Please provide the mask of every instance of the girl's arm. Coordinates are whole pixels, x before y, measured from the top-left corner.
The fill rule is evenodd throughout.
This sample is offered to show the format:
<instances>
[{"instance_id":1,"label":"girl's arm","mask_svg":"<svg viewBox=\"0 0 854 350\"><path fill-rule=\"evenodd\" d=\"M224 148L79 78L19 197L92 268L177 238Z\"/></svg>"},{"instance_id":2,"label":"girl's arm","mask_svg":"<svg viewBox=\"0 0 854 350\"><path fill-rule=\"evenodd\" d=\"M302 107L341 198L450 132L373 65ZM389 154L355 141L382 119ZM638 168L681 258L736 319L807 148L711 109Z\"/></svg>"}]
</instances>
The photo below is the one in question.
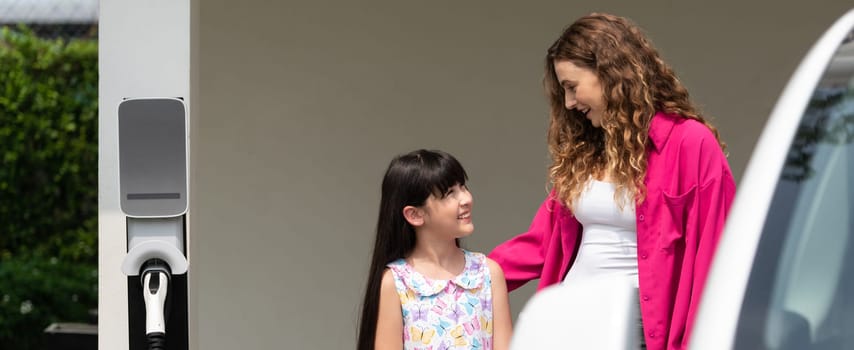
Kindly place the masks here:
<instances>
[{"instance_id":1,"label":"girl's arm","mask_svg":"<svg viewBox=\"0 0 854 350\"><path fill-rule=\"evenodd\" d=\"M393 276L391 271L387 268L383 275L381 286L376 334L375 345L375 350L403 350L403 320L400 299L396 290Z\"/></svg>"},{"instance_id":2,"label":"girl's arm","mask_svg":"<svg viewBox=\"0 0 854 350\"><path fill-rule=\"evenodd\" d=\"M493 350L508 350L512 333L511 315L506 281L502 269L496 262L491 259L487 259L487 263L490 272L493 304Z\"/></svg>"}]
</instances>

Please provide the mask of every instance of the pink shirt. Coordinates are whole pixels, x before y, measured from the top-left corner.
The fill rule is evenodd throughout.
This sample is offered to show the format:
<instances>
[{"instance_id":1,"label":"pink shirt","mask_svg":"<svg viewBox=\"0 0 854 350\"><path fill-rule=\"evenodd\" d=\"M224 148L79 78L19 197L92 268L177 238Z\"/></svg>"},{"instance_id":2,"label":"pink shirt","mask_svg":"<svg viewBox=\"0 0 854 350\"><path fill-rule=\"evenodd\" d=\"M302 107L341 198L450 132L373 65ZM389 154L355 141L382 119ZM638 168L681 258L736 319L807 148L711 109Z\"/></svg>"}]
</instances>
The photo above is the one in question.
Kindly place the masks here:
<instances>
[{"instance_id":1,"label":"pink shirt","mask_svg":"<svg viewBox=\"0 0 854 350\"><path fill-rule=\"evenodd\" d=\"M735 184L725 156L711 131L700 122L658 112L652 119L649 130L651 143L648 149L648 165L645 180L647 195L644 201L636 206L639 294L646 342L648 350L683 349L687 347L689 333L713 255L735 193ZM555 198L552 191L541 205L528 231L513 238L495 248L488 256L503 267L509 290L513 290L531 280L539 278L538 290L560 282L567 273L576 254L582 230L580 224L569 210Z\"/></svg>"}]
</instances>

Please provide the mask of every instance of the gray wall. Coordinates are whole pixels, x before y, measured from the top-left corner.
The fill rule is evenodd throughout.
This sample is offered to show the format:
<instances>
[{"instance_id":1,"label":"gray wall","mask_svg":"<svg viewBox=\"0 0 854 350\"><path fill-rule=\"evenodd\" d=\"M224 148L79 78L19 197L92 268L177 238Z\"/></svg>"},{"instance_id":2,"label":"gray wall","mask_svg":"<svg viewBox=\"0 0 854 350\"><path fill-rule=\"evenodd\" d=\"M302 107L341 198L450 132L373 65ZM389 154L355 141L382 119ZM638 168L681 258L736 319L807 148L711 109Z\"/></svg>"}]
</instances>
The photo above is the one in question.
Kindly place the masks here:
<instances>
[{"instance_id":1,"label":"gray wall","mask_svg":"<svg viewBox=\"0 0 854 350\"><path fill-rule=\"evenodd\" d=\"M729 145L732 169L740 177L756 138L776 98L803 54L826 27L850 6L849 0L765 5L745 3L651 1L625 4L619 1L539 1L498 6L493 3L398 1L360 5L346 1L246 1L196 2L193 11L193 104L191 230L191 284L198 349L352 349L373 237L382 173L393 155L417 148L439 148L457 155L469 172L475 199L475 234L464 243L473 250L488 251L500 242L525 229L546 192L546 107L540 84L544 50L572 19L597 9L630 17L645 29L708 115L712 117ZM534 289L532 284L510 298L517 313Z\"/></svg>"}]
</instances>

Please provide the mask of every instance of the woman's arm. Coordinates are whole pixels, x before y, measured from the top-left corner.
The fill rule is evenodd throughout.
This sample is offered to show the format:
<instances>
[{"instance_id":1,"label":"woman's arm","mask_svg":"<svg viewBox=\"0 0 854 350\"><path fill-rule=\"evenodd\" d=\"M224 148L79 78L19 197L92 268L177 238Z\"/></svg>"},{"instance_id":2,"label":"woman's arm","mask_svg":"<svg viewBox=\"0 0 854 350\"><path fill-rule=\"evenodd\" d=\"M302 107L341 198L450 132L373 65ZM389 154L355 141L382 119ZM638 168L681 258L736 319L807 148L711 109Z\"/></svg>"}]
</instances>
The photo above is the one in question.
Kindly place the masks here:
<instances>
[{"instance_id":1,"label":"woman's arm","mask_svg":"<svg viewBox=\"0 0 854 350\"><path fill-rule=\"evenodd\" d=\"M565 210L561 204L555 199L554 189L543 202L539 208L529 227L528 231L520 234L499 245L487 256L496 262L502 268L507 284L508 291L512 291L531 280L541 278L544 266L547 247L553 240L553 236L559 229L561 215Z\"/></svg>"},{"instance_id":2,"label":"woman's arm","mask_svg":"<svg viewBox=\"0 0 854 350\"><path fill-rule=\"evenodd\" d=\"M714 138L709 134L700 145L698 158L700 166L699 182L695 199L688 215L688 232L686 232L686 251L694 252L692 264L684 264L682 268L691 267L690 273L683 272L683 276L691 276L690 284L693 291L689 301L686 324L686 333L682 340L682 345L687 348L694 317L699 306L702 293L718 242L722 234L729 209L733 201L735 193L735 182L730 170L726 157Z\"/></svg>"},{"instance_id":3,"label":"woman's arm","mask_svg":"<svg viewBox=\"0 0 854 350\"><path fill-rule=\"evenodd\" d=\"M391 270L387 269L383 275L381 286L375 345L375 350L403 350L403 319L400 301L395 285L393 276Z\"/></svg>"},{"instance_id":4,"label":"woman's arm","mask_svg":"<svg viewBox=\"0 0 854 350\"><path fill-rule=\"evenodd\" d=\"M508 350L512 333L512 324L507 287L502 268L494 261L487 258L487 263L490 271L493 306L493 350Z\"/></svg>"}]
</instances>

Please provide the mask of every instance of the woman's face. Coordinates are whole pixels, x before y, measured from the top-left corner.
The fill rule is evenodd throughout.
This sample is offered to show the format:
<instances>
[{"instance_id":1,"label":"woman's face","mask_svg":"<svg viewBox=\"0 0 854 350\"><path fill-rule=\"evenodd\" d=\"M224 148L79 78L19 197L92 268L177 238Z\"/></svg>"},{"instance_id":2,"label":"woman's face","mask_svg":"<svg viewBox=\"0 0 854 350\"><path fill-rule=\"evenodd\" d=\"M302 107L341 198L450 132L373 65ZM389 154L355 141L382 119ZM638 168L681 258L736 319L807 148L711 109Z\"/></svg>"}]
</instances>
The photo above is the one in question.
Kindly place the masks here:
<instances>
[{"instance_id":1,"label":"woman's face","mask_svg":"<svg viewBox=\"0 0 854 350\"><path fill-rule=\"evenodd\" d=\"M569 60L554 60L554 66L558 82L563 89L565 98L565 108L578 111L591 121L592 125L596 127L601 127L602 117L606 105L604 99L603 91L598 78L592 70L578 66Z\"/></svg>"}]
</instances>

